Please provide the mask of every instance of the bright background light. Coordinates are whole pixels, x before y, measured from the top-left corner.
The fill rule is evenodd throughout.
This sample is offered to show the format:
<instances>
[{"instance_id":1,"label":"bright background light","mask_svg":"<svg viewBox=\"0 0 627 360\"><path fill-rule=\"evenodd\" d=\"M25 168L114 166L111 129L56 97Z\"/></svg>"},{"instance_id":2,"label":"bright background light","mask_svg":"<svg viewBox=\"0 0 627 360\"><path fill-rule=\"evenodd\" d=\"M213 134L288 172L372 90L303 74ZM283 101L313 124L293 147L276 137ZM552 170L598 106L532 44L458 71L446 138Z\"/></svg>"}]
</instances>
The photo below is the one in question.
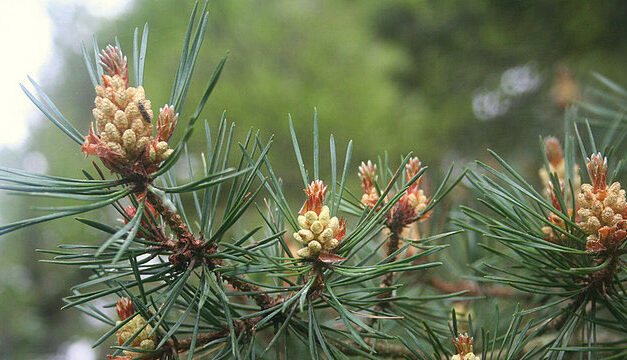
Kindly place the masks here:
<instances>
[{"instance_id":1,"label":"bright background light","mask_svg":"<svg viewBox=\"0 0 627 360\"><path fill-rule=\"evenodd\" d=\"M55 79L61 66L53 60L55 53L55 40L78 47L82 39L89 37L91 33L97 32L98 21L86 21L80 24L70 24L78 30L71 33L71 39L63 33L67 31L67 19L71 19L73 14L82 13L88 18L115 17L120 15L130 8L133 0L26 0L14 1L0 0L0 5L5 5L0 13L0 31L3 41L2 56L0 62L0 107L2 111L0 118L0 148L20 149L26 142L31 131L43 117L38 110L28 99L20 88L20 82L29 88L27 75L43 85ZM57 353L46 358L46 360L96 360L96 352L90 347L94 339L78 339L62 345ZM47 164L45 156L38 152L24 152L19 163L22 169L42 173L46 172Z\"/></svg>"},{"instance_id":2,"label":"bright background light","mask_svg":"<svg viewBox=\"0 0 627 360\"><path fill-rule=\"evenodd\" d=\"M54 8L54 15L61 15L63 11L70 13L83 10L87 16L109 18L119 16L131 7L132 0L63 0L59 1L45 0L19 0L5 5L0 13L0 33L3 39L3 55L0 61L0 104L2 111L0 118L0 147L19 148L27 139L30 127L35 126L39 118L38 111L22 92L19 83L27 84L27 74L41 83L54 78L59 65L50 61L54 52L53 46L55 26L55 19L51 18L49 9ZM77 46L81 37L86 34L73 33ZM97 29L87 27L80 30L93 32Z\"/></svg>"},{"instance_id":3,"label":"bright background light","mask_svg":"<svg viewBox=\"0 0 627 360\"><path fill-rule=\"evenodd\" d=\"M0 15L0 31L3 35L4 50L0 70L0 99L2 99L2 116L0 116L0 144L4 146L16 146L22 144L27 135L27 129L33 118L33 107L19 87L19 83L25 81L27 73L37 77L43 65L47 62L52 46L52 23L46 11L45 3L32 0L23 0L4 7Z\"/></svg>"}]
</instances>

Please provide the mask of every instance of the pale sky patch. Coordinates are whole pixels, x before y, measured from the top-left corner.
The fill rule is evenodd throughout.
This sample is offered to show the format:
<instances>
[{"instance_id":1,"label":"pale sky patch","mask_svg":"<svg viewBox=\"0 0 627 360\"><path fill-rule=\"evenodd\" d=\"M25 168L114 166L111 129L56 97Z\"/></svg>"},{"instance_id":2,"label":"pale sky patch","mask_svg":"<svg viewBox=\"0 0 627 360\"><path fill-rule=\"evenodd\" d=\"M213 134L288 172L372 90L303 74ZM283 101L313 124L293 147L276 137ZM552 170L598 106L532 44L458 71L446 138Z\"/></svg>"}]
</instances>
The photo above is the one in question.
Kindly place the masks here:
<instances>
[{"instance_id":1,"label":"pale sky patch","mask_svg":"<svg viewBox=\"0 0 627 360\"><path fill-rule=\"evenodd\" d=\"M54 21L50 18L49 7L70 9L78 7L84 9L89 16L109 18L118 16L129 10L133 0L21 0L13 1L0 12L0 32L3 36L3 55L0 61L0 105L2 112L0 119L0 147L18 148L28 137L29 129L40 116L36 108L20 90L20 82L32 90L28 83L27 74L41 84L38 79L53 79L55 74L46 73L44 77L41 72L60 69L59 65L49 66L53 52ZM76 38L77 43L82 39Z\"/></svg>"}]
</instances>

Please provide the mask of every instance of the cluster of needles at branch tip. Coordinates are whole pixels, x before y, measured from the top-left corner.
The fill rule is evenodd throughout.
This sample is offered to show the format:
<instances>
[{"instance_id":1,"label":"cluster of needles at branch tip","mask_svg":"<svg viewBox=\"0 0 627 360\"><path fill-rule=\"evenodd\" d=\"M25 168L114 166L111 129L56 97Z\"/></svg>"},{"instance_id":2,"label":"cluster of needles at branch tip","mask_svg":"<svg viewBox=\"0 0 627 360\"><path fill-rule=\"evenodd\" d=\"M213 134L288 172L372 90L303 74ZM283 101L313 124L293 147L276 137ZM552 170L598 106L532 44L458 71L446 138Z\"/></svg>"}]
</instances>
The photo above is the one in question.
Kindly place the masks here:
<instances>
[{"instance_id":1,"label":"cluster of needles at branch tip","mask_svg":"<svg viewBox=\"0 0 627 360\"><path fill-rule=\"evenodd\" d=\"M620 247L627 236L627 204L625 193L618 181L607 185L608 161L600 152L592 155L586 160L586 167L591 183L580 184L581 180L577 173L578 167L573 165L575 191L574 198L575 220L576 224L586 236L586 250L599 264L607 262L607 266L589 275L585 285L589 288L598 289L605 295L606 290L619 268ZM568 207L564 213L549 174L553 174L559 182L561 199L567 200L564 181L566 172L564 156L559 142L555 137L550 137L545 140L544 147L549 166L549 173L544 169L540 170L539 174L545 186L545 193L555 208L569 217L573 218L573 208ZM548 219L553 226L543 226L542 230L545 240L555 244L566 244L568 228L564 219L554 212L549 212ZM574 237L582 233L575 229ZM555 228L562 230L560 233Z\"/></svg>"},{"instance_id":2,"label":"cluster of needles at branch tip","mask_svg":"<svg viewBox=\"0 0 627 360\"><path fill-rule=\"evenodd\" d=\"M402 231L408 226L429 218L430 212L424 213L429 203L429 199L419 187L422 179L422 174L416 179L422 167L420 160L416 157L411 157L405 166L405 179L409 186L397 203L385 214L386 226L390 233L386 246L386 256L390 258L390 262L395 261L399 255L394 255L401 246ZM361 181L361 187L364 192L361 199L362 204L366 207L372 209L379 203L379 207L373 210L378 211L388 199L384 198L381 202L379 191L375 185L378 178L376 166L370 160L362 162L358 170L358 175ZM391 287L394 283L394 272L389 272L384 275L381 281L381 287ZM388 298L392 296L393 292L386 292L379 295L379 298ZM387 302L381 302L375 307L380 310L388 306ZM375 322L374 317L371 322Z\"/></svg>"},{"instance_id":3,"label":"cluster of needles at branch tip","mask_svg":"<svg viewBox=\"0 0 627 360\"><path fill-rule=\"evenodd\" d=\"M391 232L391 238L388 242L393 244L389 248L387 256L391 254L398 248L398 238L405 227L407 226L429 218L430 212L424 213L424 212L430 201L420 187L422 175L415 179L422 167L421 163L417 157L414 157L409 159L405 167L405 179L407 183L414 181L409 186L398 202L385 215L386 221L386 225ZM374 211L379 211L382 206L388 201L387 197L380 201L380 196L379 191L375 185L378 179L377 166L369 160L366 162L362 162L358 170L358 175L361 182L361 187L364 192L361 197L361 201L364 206L373 209L378 202L381 205Z\"/></svg>"},{"instance_id":4,"label":"cluster of needles at branch tip","mask_svg":"<svg viewBox=\"0 0 627 360\"><path fill-rule=\"evenodd\" d=\"M420 188L420 184L422 179L422 175L412 183L411 183L405 193L386 215L387 220L386 224L393 233L400 233L404 227L413 223L429 218L430 213L422 214L429 203L428 198ZM361 187L364 192L361 199L362 204L367 207L373 208L379 200L379 193L375 185L378 179L377 168L369 159L367 162L362 162L358 170L358 175L361 181ZM422 167L420 160L416 156L410 159L405 167L405 176L408 183L418 174ZM387 202L386 198L381 203Z\"/></svg>"}]
</instances>

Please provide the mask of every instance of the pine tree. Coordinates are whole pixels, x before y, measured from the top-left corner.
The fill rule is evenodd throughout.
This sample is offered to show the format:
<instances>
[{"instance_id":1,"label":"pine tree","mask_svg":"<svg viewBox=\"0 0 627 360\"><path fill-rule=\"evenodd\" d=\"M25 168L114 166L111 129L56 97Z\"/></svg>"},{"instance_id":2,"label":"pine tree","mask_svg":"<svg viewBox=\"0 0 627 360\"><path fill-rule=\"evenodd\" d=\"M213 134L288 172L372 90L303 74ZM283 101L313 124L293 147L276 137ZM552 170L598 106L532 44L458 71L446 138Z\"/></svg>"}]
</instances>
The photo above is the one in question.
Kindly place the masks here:
<instances>
[{"instance_id":1,"label":"pine tree","mask_svg":"<svg viewBox=\"0 0 627 360\"><path fill-rule=\"evenodd\" d=\"M119 42L100 50L95 40L93 54L83 46L84 61L95 90L94 121L87 135L79 133L33 79L34 92L22 89L47 118L68 136L93 163L81 179L31 173L2 167L0 188L14 193L73 201L81 204L43 209L49 214L0 226L0 235L69 215L102 234L99 247L82 243L41 251L54 257L47 262L75 266L90 273L89 280L72 286L64 308L74 308L110 326L93 346L111 344L110 359L236 358L325 359L510 359L621 358L627 355L624 254L627 234L627 201L618 178L620 167L615 145L624 137L619 119L612 122L602 147L597 148L590 123L584 122L587 137L585 142L571 112L566 118L564 150L556 138L543 139L544 166L539 173L546 189L538 191L505 160L492 153L502 170L483 164L454 176L452 165L432 192L421 186L428 169L411 153L395 164L385 154L375 161L364 160L357 170L361 191L348 188L354 172L350 140L340 165L334 135L329 136L329 166L321 166L321 132L314 112L311 152L302 151L291 118L289 124L298 173L305 193L301 199L288 198L282 181L267 157L274 139L264 139L252 129L240 137L224 115L216 124L204 120L205 151L197 154L186 147L226 63L226 57L217 66L195 108L186 105L187 95L209 20L206 5L194 8L174 79L170 101L156 113L143 86L143 70L147 55L148 26L135 30L130 70ZM478 233L487 256L473 263L464 282L422 281L442 263L434 258L450 247L442 241L462 231L420 224L431 218L445 219L449 216L471 237ZM474 328L472 315L462 317L449 309L452 301L469 301L492 290L522 302L505 322L498 320L499 308L492 310L493 319L479 319L480 330ZM477 206L461 206L462 213L443 211L442 201L464 178L479 198ZM83 217L86 212L113 207L122 224L110 224ZM599 93L624 105L627 91L601 77L611 91ZM620 114L588 103L582 108L602 116ZM98 304L117 309L113 318ZM577 147L586 164L577 166ZM312 158L313 169L305 167L305 158ZM584 181L580 169L588 170Z\"/></svg>"}]
</instances>

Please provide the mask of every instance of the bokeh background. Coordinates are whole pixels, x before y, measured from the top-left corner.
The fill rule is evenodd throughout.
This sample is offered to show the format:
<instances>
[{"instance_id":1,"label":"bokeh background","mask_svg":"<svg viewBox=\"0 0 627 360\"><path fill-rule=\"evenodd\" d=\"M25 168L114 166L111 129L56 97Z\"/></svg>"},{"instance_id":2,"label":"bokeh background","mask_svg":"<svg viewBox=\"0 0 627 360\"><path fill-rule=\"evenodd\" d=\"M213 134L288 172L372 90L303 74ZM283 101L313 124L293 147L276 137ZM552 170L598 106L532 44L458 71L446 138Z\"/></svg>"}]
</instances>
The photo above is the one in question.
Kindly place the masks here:
<instances>
[{"instance_id":1,"label":"bokeh background","mask_svg":"<svg viewBox=\"0 0 627 360\"><path fill-rule=\"evenodd\" d=\"M203 115L214 127L224 110L241 135L252 126L264 136L276 135L271 160L295 198L300 199L299 176L295 166L287 119L291 113L303 148L309 148L313 114L316 106L323 138L333 133L341 150L354 139L353 174L359 161L377 157L386 150L392 160L412 151L427 165L435 178L454 161L460 169L475 159L487 159L486 147L496 150L533 179L539 165L538 135L562 134L564 108L585 96L594 70L619 83L627 84L627 1L474 0L470 1L350 0L212 0L206 40L189 96L195 100L220 58L229 53L227 67ZM150 23L145 80L145 89L155 108L167 101L193 1L117 0L1 1L0 22L3 46L0 62L0 165L57 175L81 176L80 169L92 166L65 136L39 115L20 90L19 83L27 83L27 73L37 80L80 131L88 132L94 93L80 54L81 41L89 48L94 33L102 46L115 41L115 35L130 56L134 28ZM0 237L0 359L102 359L89 345L107 330L74 310L59 311L70 287L88 274L38 261L47 257L34 251L73 241L96 242L95 235L70 218ZM0 219L4 223L32 215L33 200L0 195ZM192 150L203 147L199 137L192 139ZM89 216L107 218L107 213Z\"/></svg>"}]
</instances>

